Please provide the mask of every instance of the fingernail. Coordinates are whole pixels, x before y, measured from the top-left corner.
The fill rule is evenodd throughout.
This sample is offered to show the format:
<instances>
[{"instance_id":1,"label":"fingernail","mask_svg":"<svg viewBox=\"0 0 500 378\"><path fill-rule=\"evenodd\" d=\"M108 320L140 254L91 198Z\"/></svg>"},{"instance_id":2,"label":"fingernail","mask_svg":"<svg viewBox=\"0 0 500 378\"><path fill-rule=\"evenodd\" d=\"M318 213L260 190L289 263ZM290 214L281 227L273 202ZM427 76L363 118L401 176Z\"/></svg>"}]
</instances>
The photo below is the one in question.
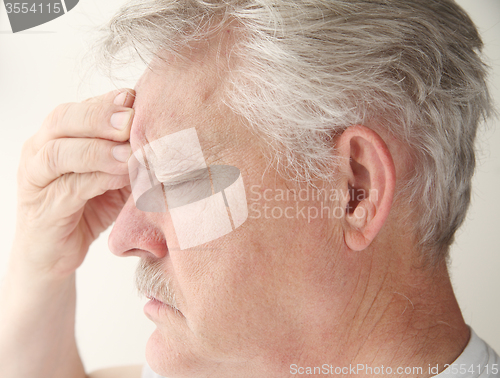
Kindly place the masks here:
<instances>
[{"instance_id":1,"label":"fingernail","mask_svg":"<svg viewBox=\"0 0 500 378\"><path fill-rule=\"evenodd\" d=\"M125 144L115 146L112 150L113 157L117 160L121 162L127 162L132 153L131 149L130 144L127 143Z\"/></svg>"},{"instance_id":2,"label":"fingernail","mask_svg":"<svg viewBox=\"0 0 500 378\"><path fill-rule=\"evenodd\" d=\"M115 113L111 116L111 121L110 119L111 124L115 129L122 130L129 124L133 111L134 110L130 110L126 111L123 111Z\"/></svg>"},{"instance_id":3,"label":"fingernail","mask_svg":"<svg viewBox=\"0 0 500 378\"><path fill-rule=\"evenodd\" d=\"M128 92L125 91L120 93L115 97L114 102L115 105L123 106L125 103L127 96Z\"/></svg>"}]
</instances>

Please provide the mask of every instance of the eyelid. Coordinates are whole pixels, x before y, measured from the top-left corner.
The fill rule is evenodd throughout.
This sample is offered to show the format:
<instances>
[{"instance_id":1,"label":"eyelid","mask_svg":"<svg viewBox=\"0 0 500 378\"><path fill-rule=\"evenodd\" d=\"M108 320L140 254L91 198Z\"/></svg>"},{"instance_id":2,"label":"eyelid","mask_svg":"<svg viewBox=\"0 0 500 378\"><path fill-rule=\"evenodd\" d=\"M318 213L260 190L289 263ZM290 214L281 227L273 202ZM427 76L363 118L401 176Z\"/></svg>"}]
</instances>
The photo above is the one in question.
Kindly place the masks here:
<instances>
[{"instance_id":1,"label":"eyelid","mask_svg":"<svg viewBox=\"0 0 500 378\"><path fill-rule=\"evenodd\" d=\"M176 133L167 135L150 143L143 148L145 156L154 170L156 176L160 182L164 182L174 180L178 177L192 171L207 168L203 153L195 128L191 128L180 131Z\"/></svg>"},{"instance_id":2,"label":"eyelid","mask_svg":"<svg viewBox=\"0 0 500 378\"><path fill-rule=\"evenodd\" d=\"M196 180L209 177L208 168L203 166L197 165L193 166L185 165L180 169L167 171L154 168L153 171L158 181L165 183L178 182Z\"/></svg>"},{"instance_id":3,"label":"eyelid","mask_svg":"<svg viewBox=\"0 0 500 378\"><path fill-rule=\"evenodd\" d=\"M134 172L134 178L131 174L131 179L136 178L139 174L144 175L146 171L148 174L154 177L158 182L168 186L173 186L192 181L198 180L211 179L207 167L201 167L198 163L194 170L192 167L188 166L183 167L182 171L172 172L172 169L168 175L163 172L166 170L164 165L160 165L163 169L155 169L155 166L149 160L144 158L142 150L137 150L133 155L135 159L132 159L129 164L130 173Z\"/></svg>"},{"instance_id":4,"label":"eyelid","mask_svg":"<svg viewBox=\"0 0 500 378\"><path fill-rule=\"evenodd\" d=\"M202 169L198 169L177 175L173 176L166 181L161 181L155 173L155 176L157 180L165 185L169 186L173 186L181 184L195 181L206 180L210 180L210 176L208 168L204 168Z\"/></svg>"}]
</instances>

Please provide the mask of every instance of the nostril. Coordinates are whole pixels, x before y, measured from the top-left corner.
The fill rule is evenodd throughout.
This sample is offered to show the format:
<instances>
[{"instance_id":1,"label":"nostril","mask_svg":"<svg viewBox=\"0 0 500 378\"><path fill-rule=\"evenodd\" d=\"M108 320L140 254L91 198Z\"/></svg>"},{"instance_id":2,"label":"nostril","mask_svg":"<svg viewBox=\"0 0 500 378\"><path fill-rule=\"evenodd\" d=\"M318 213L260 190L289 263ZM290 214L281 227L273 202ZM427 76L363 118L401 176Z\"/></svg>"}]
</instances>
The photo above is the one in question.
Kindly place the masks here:
<instances>
[{"instance_id":1,"label":"nostril","mask_svg":"<svg viewBox=\"0 0 500 378\"><path fill-rule=\"evenodd\" d=\"M131 197L129 199L116 220L108 239L108 246L111 252L116 255L122 257L132 256L162 258L168 254L168 249L166 239L163 228L167 222L165 220L166 214L145 213L137 209Z\"/></svg>"}]
</instances>

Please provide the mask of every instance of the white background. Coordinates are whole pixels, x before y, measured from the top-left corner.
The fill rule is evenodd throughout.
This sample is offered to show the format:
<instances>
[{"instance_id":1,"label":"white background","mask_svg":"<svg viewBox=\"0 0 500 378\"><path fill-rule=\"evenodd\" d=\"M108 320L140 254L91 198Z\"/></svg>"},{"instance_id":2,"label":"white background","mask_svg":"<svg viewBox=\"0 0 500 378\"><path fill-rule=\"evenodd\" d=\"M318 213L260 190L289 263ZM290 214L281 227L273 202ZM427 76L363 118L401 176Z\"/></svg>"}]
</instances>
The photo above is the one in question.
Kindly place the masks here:
<instances>
[{"instance_id":1,"label":"white background","mask_svg":"<svg viewBox=\"0 0 500 378\"><path fill-rule=\"evenodd\" d=\"M4 274L15 226L16 172L22 143L39 128L45 116L59 103L82 100L114 89L116 85L98 74L91 74L93 69L84 63L89 46L96 38L95 28L107 21L124 0L82 0L69 14L48 23L22 33L12 34L4 6L0 4L0 129L1 214L0 219L0 280ZM498 120L492 120L479 136L480 153L477 172L474 181L473 203L465 225L458 233L457 240L452 250L451 276L461 308L468 324L500 353L500 273L500 191L500 133ZM123 259L110 254L107 245L108 230L93 244L86 260L78 273L77 337L83 359L88 371L107 366L144 362L144 352L146 341L154 326L142 313L143 306L134 289L133 279L136 262L134 258ZM500 0L460 0L460 4L468 11L481 31L486 47L487 62L492 67L491 88L498 107L500 103ZM127 82L128 86L133 87L135 79Z\"/></svg>"}]
</instances>

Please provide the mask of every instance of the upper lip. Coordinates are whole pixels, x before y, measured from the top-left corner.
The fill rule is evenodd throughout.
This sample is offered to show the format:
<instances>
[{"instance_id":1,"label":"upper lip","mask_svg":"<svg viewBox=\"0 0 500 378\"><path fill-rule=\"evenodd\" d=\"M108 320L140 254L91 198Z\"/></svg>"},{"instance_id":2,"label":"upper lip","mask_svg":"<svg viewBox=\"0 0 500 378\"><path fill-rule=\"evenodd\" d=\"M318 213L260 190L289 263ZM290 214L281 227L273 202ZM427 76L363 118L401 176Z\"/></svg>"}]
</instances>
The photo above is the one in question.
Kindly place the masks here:
<instances>
[{"instance_id":1,"label":"upper lip","mask_svg":"<svg viewBox=\"0 0 500 378\"><path fill-rule=\"evenodd\" d=\"M167 304L165 303L156 297L152 295L147 294L145 295L146 297L147 298L151 300L155 300L162 303Z\"/></svg>"}]
</instances>

